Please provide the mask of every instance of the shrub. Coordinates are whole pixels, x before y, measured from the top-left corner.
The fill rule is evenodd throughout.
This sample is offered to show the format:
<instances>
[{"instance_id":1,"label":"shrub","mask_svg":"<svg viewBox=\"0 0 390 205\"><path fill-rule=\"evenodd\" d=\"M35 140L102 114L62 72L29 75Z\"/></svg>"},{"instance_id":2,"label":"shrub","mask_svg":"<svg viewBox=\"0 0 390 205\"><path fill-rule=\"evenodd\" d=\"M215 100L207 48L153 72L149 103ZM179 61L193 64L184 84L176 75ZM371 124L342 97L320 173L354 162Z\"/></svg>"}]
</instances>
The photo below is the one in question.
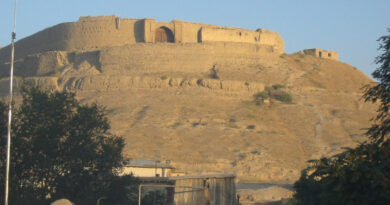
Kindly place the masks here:
<instances>
[{"instance_id":1,"label":"shrub","mask_svg":"<svg viewBox=\"0 0 390 205\"><path fill-rule=\"evenodd\" d=\"M284 91L276 90L270 92L270 97L273 99L286 103L292 103L292 99L293 100L291 95Z\"/></svg>"},{"instance_id":2,"label":"shrub","mask_svg":"<svg viewBox=\"0 0 390 205\"><path fill-rule=\"evenodd\" d=\"M254 125L249 125L248 124L247 129L255 129L257 127Z\"/></svg>"},{"instance_id":3,"label":"shrub","mask_svg":"<svg viewBox=\"0 0 390 205\"><path fill-rule=\"evenodd\" d=\"M219 72L219 71L216 67L216 65L212 65L214 66L210 69L210 73L209 77L213 79L220 79Z\"/></svg>"},{"instance_id":4,"label":"shrub","mask_svg":"<svg viewBox=\"0 0 390 205\"><path fill-rule=\"evenodd\" d=\"M269 87L270 86L265 87L264 91L254 94L254 101L256 105L262 105L266 99L274 99L284 103L288 103L289 104L293 102L293 99L291 95L284 91L283 91L279 89L285 88L285 86L280 84L276 84Z\"/></svg>"},{"instance_id":5,"label":"shrub","mask_svg":"<svg viewBox=\"0 0 390 205\"><path fill-rule=\"evenodd\" d=\"M275 84L271 86L273 87L272 88L275 90L277 90L281 88L285 88L287 86L279 84Z\"/></svg>"}]
</instances>

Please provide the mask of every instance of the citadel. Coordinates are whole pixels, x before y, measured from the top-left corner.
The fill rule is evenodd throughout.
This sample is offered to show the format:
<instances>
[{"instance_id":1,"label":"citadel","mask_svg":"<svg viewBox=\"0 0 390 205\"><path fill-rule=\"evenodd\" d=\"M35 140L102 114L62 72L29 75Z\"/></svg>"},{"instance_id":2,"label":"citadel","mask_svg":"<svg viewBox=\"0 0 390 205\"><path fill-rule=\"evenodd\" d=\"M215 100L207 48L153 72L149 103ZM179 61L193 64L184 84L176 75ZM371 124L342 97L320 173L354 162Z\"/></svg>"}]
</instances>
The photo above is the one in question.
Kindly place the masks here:
<instances>
[{"instance_id":1,"label":"citadel","mask_svg":"<svg viewBox=\"0 0 390 205\"><path fill-rule=\"evenodd\" d=\"M338 61L338 53L317 48L309 49L286 55L284 41L278 33L264 29L250 30L174 20L170 22L159 22L152 18L138 19L121 18L117 16L79 17L77 22L59 23L20 40L15 43L15 91L19 90L23 83L27 82L52 90L68 90L76 93L82 103L97 103L106 106L113 134L124 137L126 145L123 153L126 158L155 160L148 164L144 161L128 161L128 170L139 170L140 164L144 164L148 172L157 174L157 161L170 162L169 166L161 165L158 170L161 177L176 173L177 182L184 183L195 181L200 185L206 184L203 178L191 178L187 176L207 176L209 184L216 184L223 180L228 184L236 179L240 182L290 184L299 179L302 169L306 167L307 160L336 154L344 147L353 147L363 137L361 128L366 126L376 109L361 101L361 87L373 81L352 66ZM9 89L10 45L0 48L0 98L7 98ZM256 105L253 100L255 95L277 85L284 87L279 90L291 94L294 103L284 103L268 99L263 105ZM237 189L243 199L254 205L254 200L273 201L288 197L292 191L278 186L278 194L265 194ZM197 199L186 191L186 198L176 196L174 200ZM252 198L257 195L268 195L263 198ZM230 189L219 189L228 192L236 188Z\"/></svg>"},{"instance_id":2,"label":"citadel","mask_svg":"<svg viewBox=\"0 0 390 205\"><path fill-rule=\"evenodd\" d=\"M121 18L114 15L113 16L81 17L75 22L62 23L46 29L21 40L16 43L16 57L20 58L31 54L49 51L67 51L100 49L105 47L129 45L139 43L164 43L187 44L201 43L212 44L224 43L240 47L244 46L248 46L254 49L254 52L265 51L280 54L284 53L284 44L283 40L278 33L264 29L258 29L254 31L236 28L227 27L174 20L170 22L158 22L153 18L137 19ZM304 50L304 54L314 55L319 57L337 60L338 56L336 52L317 49ZM5 61L9 59L9 45L0 51L0 61Z\"/></svg>"}]
</instances>

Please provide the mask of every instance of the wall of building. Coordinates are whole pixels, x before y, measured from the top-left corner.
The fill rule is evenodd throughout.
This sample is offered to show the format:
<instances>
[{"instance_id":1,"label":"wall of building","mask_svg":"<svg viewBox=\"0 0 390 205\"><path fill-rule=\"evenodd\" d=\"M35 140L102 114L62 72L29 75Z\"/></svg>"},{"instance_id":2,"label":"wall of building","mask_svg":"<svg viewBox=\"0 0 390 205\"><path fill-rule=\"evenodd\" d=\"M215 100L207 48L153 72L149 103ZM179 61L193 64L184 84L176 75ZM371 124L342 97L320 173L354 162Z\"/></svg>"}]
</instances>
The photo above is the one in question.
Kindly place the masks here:
<instances>
[{"instance_id":1,"label":"wall of building","mask_svg":"<svg viewBox=\"0 0 390 205\"><path fill-rule=\"evenodd\" d=\"M121 175L130 174L132 173L134 176L139 177L155 177L157 173L160 177L165 177L169 176L171 169L167 168L152 168L134 167L123 167L123 169L121 173Z\"/></svg>"},{"instance_id":2,"label":"wall of building","mask_svg":"<svg viewBox=\"0 0 390 205\"><path fill-rule=\"evenodd\" d=\"M132 19L121 19L114 16L108 17L84 17L80 18L78 22L74 23L68 24L66 31L67 37L67 46L66 50L92 49L99 48L107 46L117 46L127 44L135 43L138 41L142 43L143 39L139 37L143 35L142 28L143 30L142 20Z\"/></svg>"},{"instance_id":3,"label":"wall of building","mask_svg":"<svg viewBox=\"0 0 390 205\"><path fill-rule=\"evenodd\" d=\"M186 22L181 22L181 36L182 42L195 43L201 42L199 38L199 34L201 27L202 29L202 24Z\"/></svg>"},{"instance_id":4,"label":"wall of building","mask_svg":"<svg viewBox=\"0 0 390 205\"><path fill-rule=\"evenodd\" d=\"M182 177L184 178L175 179L175 187L174 200L175 204L203 204L218 205L222 204L227 205L237 205L236 196L235 181L235 177L213 177L207 178L201 176L197 178L190 178Z\"/></svg>"},{"instance_id":5,"label":"wall of building","mask_svg":"<svg viewBox=\"0 0 390 205\"><path fill-rule=\"evenodd\" d=\"M147 74L156 74L164 71L186 73L190 74L197 73L209 73L214 64L227 70L236 70L245 65L257 65L260 59L267 57L271 58L276 56L270 47L254 44L223 42L211 42L209 43L141 43L114 47L110 47L100 50L67 52L65 51L52 51L28 56L15 62L15 75L26 77L31 76L46 76L62 72L67 67L82 71L81 67L86 64L96 69L100 72L110 75L141 72ZM0 76L9 76L9 64L4 64L0 63Z\"/></svg>"},{"instance_id":6,"label":"wall of building","mask_svg":"<svg viewBox=\"0 0 390 205\"><path fill-rule=\"evenodd\" d=\"M63 23L57 25L43 30L26 38L19 40L16 44L16 50L15 54L16 58L20 58L30 54L58 50L70 51L77 50L88 50L102 48L112 46L119 46L144 42L145 43L155 43L155 31L159 28L163 27L170 30L174 36L174 43L190 43L213 42L235 42L271 46L276 53L284 53L284 44L282 39L277 33L265 30L251 31L243 29L231 28L196 23L184 22L180 20L174 20L170 22L157 22L153 19L127 19L114 16L99 16L97 17L80 17L77 22ZM10 45L0 50L0 63L9 61L10 56Z\"/></svg>"},{"instance_id":7,"label":"wall of building","mask_svg":"<svg viewBox=\"0 0 390 205\"><path fill-rule=\"evenodd\" d=\"M260 33L260 38L259 43L260 45L271 46L274 51L281 54L284 53L284 42L280 35L277 33L269 30L263 29L259 29L256 31Z\"/></svg>"},{"instance_id":8,"label":"wall of building","mask_svg":"<svg viewBox=\"0 0 390 205\"><path fill-rule=\"evenodd\" d=\"M334 60L338 61L338 53L334 51L325 50L316 48L312 49L309 49L303 50L303 53L307 55L310 55L315 56L321 58Z\"/></svg>"},{"instance_id":9,"label":"wall of building","mask_svg":"<svg viewBox=\"0 0 390 205\"><path fill-rule=\"evenodd\" d=\"M225 42L211 42L201 44L197 43L165 44L139 44L108 48L100 51L99 58L103 73L109 73L114 75L126 72L142 72L146 74L159 73L162 71L168 71L186 73L209 73L211 68L216 64L227 69L238 69L244 65L254 65L258 63L259 59L266 57L267 55L276 56L269 47L260 45L253 44Z\"/></svg>"},{"instance_id":10,"label":"wall of building","mask_svg":"<svg viewBox=\"0 0 390 205\"><path fill-rule=\"evenodd\" d=\"M222 28L224 27L218 28L213 28L203 27L201 30L201 36L202 42L238 42L253 43L258 44L260 39L260 33L258 32L252 31L248 31L240 29Z\"/></svg>"}]
</instances>

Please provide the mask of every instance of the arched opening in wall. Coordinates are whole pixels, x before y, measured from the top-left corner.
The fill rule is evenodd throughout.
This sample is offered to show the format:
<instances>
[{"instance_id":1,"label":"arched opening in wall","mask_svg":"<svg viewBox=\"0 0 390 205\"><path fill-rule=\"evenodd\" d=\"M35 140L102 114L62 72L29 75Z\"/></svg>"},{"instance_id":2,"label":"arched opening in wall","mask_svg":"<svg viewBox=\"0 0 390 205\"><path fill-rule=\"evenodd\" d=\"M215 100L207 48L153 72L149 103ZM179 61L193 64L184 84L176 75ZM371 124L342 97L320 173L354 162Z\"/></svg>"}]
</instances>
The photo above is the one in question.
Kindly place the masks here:
<instances>
[{"instance_id":1,"label":"arched opening in wall","mask_svg":"<svg viewBox=\"0 0 390 205\"><path fill-rule=\"evenodd\" d=\"M201 43L202 41L202 28L198 30L197 37L198 43Z\"/></svg>"},{"instance_id":2,"label":"arched opening in wall","mask_svg":"<svg viewBox=\"0 0 390 205\"><path fill-rule=\"evenodd\" d=\"M155 43L167 42L172 43L174 42L174 36L171 30L165 27L161 27L157 29L156 28L155 35Z\"/></svg>"}]
</instances>

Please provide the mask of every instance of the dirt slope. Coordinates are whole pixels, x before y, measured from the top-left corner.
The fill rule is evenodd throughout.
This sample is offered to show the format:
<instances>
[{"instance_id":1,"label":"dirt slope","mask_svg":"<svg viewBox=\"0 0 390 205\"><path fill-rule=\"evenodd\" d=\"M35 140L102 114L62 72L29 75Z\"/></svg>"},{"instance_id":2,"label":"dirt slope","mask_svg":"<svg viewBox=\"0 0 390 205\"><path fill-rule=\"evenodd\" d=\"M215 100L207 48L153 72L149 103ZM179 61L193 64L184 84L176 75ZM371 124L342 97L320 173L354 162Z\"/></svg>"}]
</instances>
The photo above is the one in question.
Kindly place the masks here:
<instances>
[{"instance_id":1,"label":"dirt slope","mask_svg":"<svg viewBox=\"0 0 390 205\"><path fill-rule=\"evenodd\" d=\"M237 173L240 181L255 182L292 183L297 179L307 160L340 152L341 147L352 146L365 139L362 134L369 125L369 120L375 113L375 106L361 102L361 87L372 81L363 74L347 64L298 54L281 56L264 51L254 54L249 53L243 45L235 45L228 49L222 44L138 44L130 46L111 47L100 50L67 52L63 51L53 51L31 55L16 61L16 86L20 86L22 80L30 81L50 89L67 89L77 92L77 97L83 102L88 103L97 102L107 108L112 127L112 132L123 136L126 140L125 155L131 158L170 160L173 165L189 174L222 173ZM283 89L293 96L293 104L284 104L276 101L259 106L253 104L253 95L274 84L281 84L287 87ZM7 96L7 72L9 63L3 63L0 67L0 96ZM210 77L212 67L218 70L219 80Z\"/></svg>"}]
</instances>

